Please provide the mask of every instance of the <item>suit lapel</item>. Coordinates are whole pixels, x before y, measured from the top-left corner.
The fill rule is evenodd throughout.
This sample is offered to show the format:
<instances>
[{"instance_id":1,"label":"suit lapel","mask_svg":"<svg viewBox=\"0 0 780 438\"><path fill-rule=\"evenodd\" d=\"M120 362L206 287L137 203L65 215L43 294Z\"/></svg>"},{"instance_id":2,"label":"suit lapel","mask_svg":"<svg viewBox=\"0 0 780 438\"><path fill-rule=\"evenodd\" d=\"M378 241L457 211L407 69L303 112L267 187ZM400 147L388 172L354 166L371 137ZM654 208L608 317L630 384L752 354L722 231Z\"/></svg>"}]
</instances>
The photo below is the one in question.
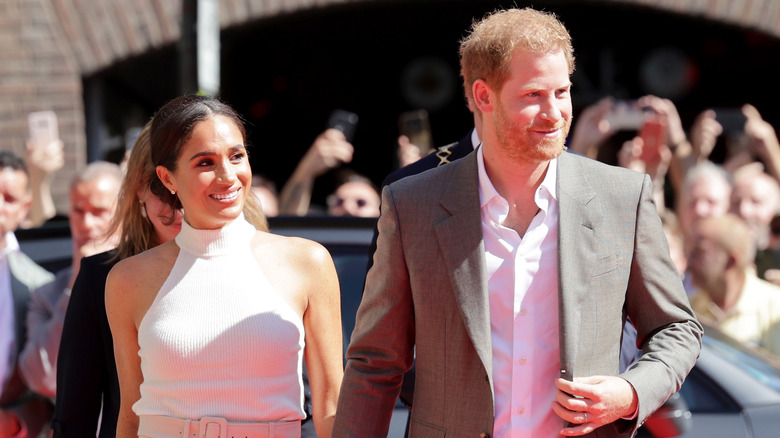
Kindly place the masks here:
<instances>
[{"instance_id":1,"label":"suit lapel","mask_svg":"<svg viewBox=\"0 0 780 438\"><path fill-rule=\"evenodd\" d=\"M558 160L559 222L559 322L561 369L566 371L561 376L570 380L575 374L574 365L580 340L581 324L580 311L584 308L583 303L588 301L588 291L598 246L596 231L602 220L602 215L595 202L596 194L575 158L565 151Z\"/></svg>"},{"instance_id":2,"label":"suit lapel","mask_svg":"<svg viewBox=\"0 0 780 438\"><path fill-rule=\"evenodd\" d=\"M443 218L435 225L435 231L450 278L453 290L471 340L484 365L492 385L492 347L484 243L482 237L476 154L472 154L449 165L454 175L448 180L440 204L443 209Z\"/></svg>"}]
</instances>

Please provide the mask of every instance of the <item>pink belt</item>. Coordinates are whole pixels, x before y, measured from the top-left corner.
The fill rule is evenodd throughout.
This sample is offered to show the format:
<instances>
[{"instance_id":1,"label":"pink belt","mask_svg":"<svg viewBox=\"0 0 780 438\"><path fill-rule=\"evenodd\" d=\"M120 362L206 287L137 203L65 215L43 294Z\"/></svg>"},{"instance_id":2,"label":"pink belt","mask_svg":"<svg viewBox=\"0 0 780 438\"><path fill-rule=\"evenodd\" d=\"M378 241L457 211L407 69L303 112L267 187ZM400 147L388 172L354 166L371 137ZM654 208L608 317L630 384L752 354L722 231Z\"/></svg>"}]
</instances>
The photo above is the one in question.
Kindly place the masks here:
<instances>
[{"instance_id":1,"label":"pink belt","mask_svg":"<svg viewBox=\"0 0 780 438\"><path fill-rule=\"evenodd\" d=\"M224 418L212 417L204 417L200 420L184 420L172 417L152 415L140 415L138 435L143 438L252 438L301 438L301 428L300 421L261 423L228 423Z\"/></svg>"}]
</instances>

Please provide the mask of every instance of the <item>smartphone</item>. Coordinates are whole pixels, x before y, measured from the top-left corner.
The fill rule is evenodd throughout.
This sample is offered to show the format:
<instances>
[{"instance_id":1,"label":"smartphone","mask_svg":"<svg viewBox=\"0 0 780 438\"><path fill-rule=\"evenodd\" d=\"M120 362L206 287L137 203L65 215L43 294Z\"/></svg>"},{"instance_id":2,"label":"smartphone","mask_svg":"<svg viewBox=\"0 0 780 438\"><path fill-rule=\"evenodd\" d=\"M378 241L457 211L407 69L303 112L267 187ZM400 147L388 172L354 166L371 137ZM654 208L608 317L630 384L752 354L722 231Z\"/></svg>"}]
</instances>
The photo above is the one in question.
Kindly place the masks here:
<instances>
[{"instance_id":1,"label":"smartphone","mask_svg":"<svg viewBox=\"0 0 780 438\"><path fill-rule=\"evenodd\" d=\"M57 116L53 111L37 111L28 114L28 118L29 138L36 144L45 144L59 139Z\"/></svg>"},{"instance_id":2,"label":"smartphone","mask_svg":"<svg viewBox=\"0 0 780 438\"><path fill-rule=\"evenodd\" d=\"M351 143L353 141L359 117L355 113L340 109L336 109L331 114L328 121L327 126L328 129L336 129L340 131L344 134L346 141Z\"/></svg>"},{"instance_id":3,"label":"smartphone","mask_svg":"<svg viewBox=\"0 0 780 438\"><path fill-rule=\"evenodd\" d=\"M747 120L741 109L737 108L720 108L714 110L716 115L716 120L721 124L724 134L738 134L744 132L744 128Z\"/></svg>"},{"instance_id":4,"label":"smartphone","mask_svg":"<svg viewBox=\"0 0 780 438\"><path fill-rule=\"evenodd\" d=\"M622 130L638 130L642 126L646 119L647 112L637 105L636 101L616 101L613 105L612 110L606 115L606 119L612 128L617 131Z\"/></svg>"},{"instance_id":5,"label":"smartphone","mask_svg":"<svg viewBox=\"0 0 780 438\"><path fill-rule=\"evenodd\" d=\"M639 137L642 138L644 144L640 158L645 162L653 162L658 160L658 151L660 147L666 140L666 125L659 119L655 117L648 117L641 127L639 133Z\"/></svg>"},{"instance_id":6,"label":"smartphone","mask_svg":"<svg viewBox=\"0 0 780 438\"><path fill-rule=\"evenodd\" d=\"M398 122L400 134L407 136L412 144L416 145L420 150L422 156L427 155L433 148L433 144L428 112L423 109L400 113Z\"/></svg>"}]
</instances>

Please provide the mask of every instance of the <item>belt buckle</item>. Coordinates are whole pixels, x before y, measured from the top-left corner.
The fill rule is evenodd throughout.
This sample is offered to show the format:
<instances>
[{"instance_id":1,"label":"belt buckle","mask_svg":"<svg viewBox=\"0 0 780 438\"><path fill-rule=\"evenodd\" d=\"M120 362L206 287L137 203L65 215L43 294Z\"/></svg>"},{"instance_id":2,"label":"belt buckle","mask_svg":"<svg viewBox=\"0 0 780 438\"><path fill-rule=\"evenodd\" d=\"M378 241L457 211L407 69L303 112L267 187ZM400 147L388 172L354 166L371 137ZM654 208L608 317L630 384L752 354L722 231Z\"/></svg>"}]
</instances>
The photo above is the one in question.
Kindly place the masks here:
<instances>
[{"instance_id":1,"label":"belt buckle","mask_svg":"<svg viewBox=\"0 0 780 438\"><path fill-rule=\"evenodd\" d=\"M202 417L199 423L199 437L204 438L227 438L228 423L224 418L218 417ZM218 433L214 435L213 430L218 427Z\"/></svg>"}]
</instances>

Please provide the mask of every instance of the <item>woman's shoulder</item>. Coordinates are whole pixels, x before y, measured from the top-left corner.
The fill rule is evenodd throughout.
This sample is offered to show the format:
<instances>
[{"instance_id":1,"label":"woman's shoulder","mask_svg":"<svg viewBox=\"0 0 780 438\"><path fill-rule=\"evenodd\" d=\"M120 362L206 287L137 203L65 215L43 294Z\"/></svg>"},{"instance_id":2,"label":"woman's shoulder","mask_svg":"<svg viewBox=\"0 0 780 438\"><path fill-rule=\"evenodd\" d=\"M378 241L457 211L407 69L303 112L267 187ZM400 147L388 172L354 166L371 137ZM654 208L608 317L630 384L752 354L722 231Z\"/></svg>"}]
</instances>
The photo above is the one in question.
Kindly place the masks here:
<instances>
[{"instance_id":1,"label":"woman's shoulder","mask_svg":"<svg viewBox=\"0 0 780 438\"><path fill-rule=\"evenodd\" d=\"M286 262L306 266L315 266L324 263L332 264L332 260L330 254L325 247L315 241L299 237L284 236L262 231L258 231L253 240L253 249L256 253L263 254L272 254L276 257L282 257Z\"/></svg>"},{"instance_id":2,"label":"woman's shoulder","mask_svg":"<svg viewBox=\"0 0 780 438\"><path fill-rule=\"evenodd\" d=\"M135 255L131 256L119 261L114 265L109 274L112 277L124 279L132 279L149 278L149 274L161 269L169 269L170 260L174 260L178 252L178 247L173 240Z\"/></svg>"}]
</instances>

